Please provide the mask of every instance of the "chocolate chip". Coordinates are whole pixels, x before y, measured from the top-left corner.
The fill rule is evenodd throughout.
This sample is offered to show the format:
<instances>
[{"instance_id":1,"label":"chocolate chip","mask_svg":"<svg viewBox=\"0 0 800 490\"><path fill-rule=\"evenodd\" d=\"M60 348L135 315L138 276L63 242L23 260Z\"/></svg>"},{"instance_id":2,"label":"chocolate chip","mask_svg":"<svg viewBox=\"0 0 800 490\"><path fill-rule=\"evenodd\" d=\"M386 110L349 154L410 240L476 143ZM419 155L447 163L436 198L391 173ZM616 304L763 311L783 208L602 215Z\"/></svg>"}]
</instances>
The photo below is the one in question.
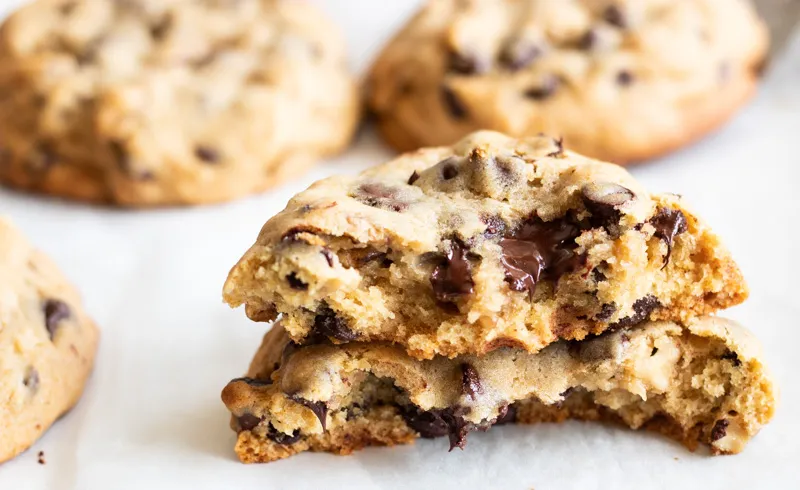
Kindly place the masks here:
<instances>
[{"instance_id":1,"label":"chocolate chip","mask_svg":"<svg viewBox=\"0 0 800 490\"><path fill-rule=\"evenodd\" d=\"M727 351L722 357L721 355L721 359L731 361L735 367L739 367L741 365L741 361L736 353L732 351Z\"/></svg>"},{"instance_id":2,"label":"chocolate chip","mask_svg":"<svg viewBox=\"0 0 800 490\"><path fill-rule=\"evenodd\" d=\"M585 50L591 50L598 45L599 39L599 35L596 29L589 29L578 41L578 48Z\"/></svg>"},{"instance_id":3,"label":"chocolate chip","mask_svg":"<svg viewBox=\"0 0 800 490\"><path fill-rule=\"evenodd\" d=\"M463 119L467 117L468 113L467 109L455 93L447 85L442 85L440 92L443 104L450 115L457 119Z\"/></svg>"},{"instance_id":4,"label":"chocolate chip","mask_svg":"<svg viewBox=\"0 0 800 490\"><path fill-rule=\"evenodd\" d=\"M451 51L448 58L448 67L449 71L464 75L471 75L485 73L490 69L490 64L488 60L475 53L464 53L457 51Z\"/></svg>"},{"instance_id":5,"label":"chocolate chip","mask_svg":"<svg viewBox=\"0 0 800 490\"><path fill-rule=\"evenodd\" d=\"M469 431L473 429L474 425L464 420L464 409L459 407L438 410L423 411L414 406L401 412L407 424L424 438L435 438L448 435L450 440L450 451L456 447L463 449L466 443L466 437Z\"/></svg>"},{"instance_id":6,"label":"chocolate chip","mask_svg":"<svg viewBox=\"0 0 800 490\"><path fill-rule=\"evenodd\" d=\"M613 316L617 309L616 305L613 303L606 303L601 306L600 311L593 317L598 321L605 322Z\"/></svg>"},{"instance_id":7,"label":"chocolate chip","mask_svg":"<svg viewBox=\"0 0 800 490\"><path fill-rule=\"evenodd\" d=\"M494 238L498 236L503 235L506 231L507 226L505 222L500 218L496 216L481 216L480 219L482 223L486 224L486 229L483 233L483 236L488 239Z\"/></svg>"},{"instance_id":8,"label":"chocolate chip","mask_svg":"<svg viewBox=\"0 0 800 490\"><path fill-rule=\"evenodd\" d=\"M616 27L621 28L626 28L628 24L627 18L623 10L619 6L615 5L609 5L603 13L603 19L608 23Z\"/></svg>"},{"instance_id":9,"label":"chocolate chip","mask_svg":"<svg viewBox=\"0 0 800 490\"><path fill-rule=\"evenodd\" d=\"M30 365L27 369L23 379L23 383L31 392L35 393L38 389L40 380L38 371Z\"/></svg>"},{"instance_id":10,"label":"chocolate chip","mask_svg":"<svg viewBox=\"0 0 800 490\"><path fill-rule=\"evenodd\" d=\"M506 272L506 280L512 289L518 291L528 290L532 296L538 282L543 279L557 280L561 275L573 271L585 259L574 252L575 240L580 234L580 228L564 219L549 222L545 222L537 217L532 217L499 243L502 251L501 260Z\"/></svg>"},{"instance_id":11,"label":"chocolate chip","mask_svg":"<svg viewBox=\"0 0 800 490\"><path fill-rule=\"evenodd\" d=\"M317 235L317 230L311 228L299 226L290 229L283 234L281 238L282 242L291 243L298 242L309 243L303 239L299 236L303 234Z\"/></svg>"},{"instance_id":12,"label":"chocolate chip","mask_svg":"<svg viewBox=\"0 0 800 490\"><path fill-rule=\"evenodd\" d=\"M73 1L71 1L63 4L59 6L59 13L64 16L68 16L74 11L77 6L77 2Z\"/></svg>"},{"instance_id":13,"label":"chocolate chip","mask_svg":"<svg viewBox=\"0 0 800 490\"><path fill-rule=\"evenodd\" d=\"M349 329L345 321L338 316L329 306L325 305L319 309L314 321L313 333L344 342L348 342L356 340L358 335Z\"/></svg>"},{"instance_id":14,"label":"chocolate chip","mask_svg":"<svg viewBox=\"0 0 800 490\"><path fill-rule=\"evenodd\" d=\"M418 180L420 176L418 172L415 169L411 175L408 180L408 185L412 185Z\"/></svg>"},{"instance_id":15,"label":"chocolate chip","mask_svg":"<svg viewBox=\"0 0 800 490\"><path fill-rule=\"evenodd\" d=\"M203 162L211 164L219 162L220 158L220 154L219 151L211 147L200 145L195 148L194 152L196 157Z\"/></svg>"},{"instance_id":16,"label":"chocolate chip","mask_svg":"<svg viewBox=\"0 0 800 490\"><path fill-rule=\"evenodd\" d=\"M652 351L651 352L651 357L656 355L658 351L658 349L657 347L653 347Z\"/></svg>"},{"instance_id":17,"label":"chocolate chip","mask_svg":"<svg viewBox=\"0 0 800 490\"><path fill-rule=\"evenodd\" d=\"M327 413L328 409L326 403L321 401L310 401L298 396L292 396L291 399L305 406L311 410L316 416L319 420L322 426L323 430L326 430L327 417Z\"/></svg>"},{"instance_id":18,"label":"chocolate chip","mask_svg":"<svg viewBox=\"0 0 800 490\"><path fill-rule=\"evenodd\" d=\"M556 151L548 153L547 156L554 158L559 158L564 156L563 137L555 138L554 137L553 141L557 148Z\"/></svg>"},{"instance_id":19,"label":"chocolate chip","mask_svg":"<svg viewBox=\"0 0 800 490\"><path fill-rule=\"evenodd\" d=\"M622 70L617 73L616 79L616 83L621 86L628 86L632 84L634 80L634 76L630 71L626 70Z\"/></svg>"},{"instance_id":20,"label":"chocolate chip","mask_svg":"<svg viewBox=\"0 0 800 490\"><path fill-rule=\"evenodd\" d=\"M498 416L495 420L494 425L503 425L511 423L515 423L517 420L518 411L516 405L512 404L510 405L506 405L500 408Z\"/></svg>"},{"instance_id":21,"label":"chocolate chip","mask_svg":"<svg viewBox=\"0 0 800 490\"><path fill-rule=\"evenodd\" d=\"M303 291L308 290L308 285L304 282L293 272L286 276L286 279L292 289Z\"/></svg>"},{"instance_id":22,"label":"chocolate chip","mask_svg":"<svg viewBox=\"0 0 800 490\"><path fill-rule=\"evenodd\" d=\"M443 302L452 302L473 292L474 284L471 274L472 266L467 257L467 249L460 241L454 240L446 254L435 267L431 274L430 280L436 299Z\"/></svg>"},{"instance_id":23,"label":"chocolate chip","mask_svg":"<svg viewBox=\"0 0 800 490\"><path fill-rule=\"evenodd\" d=\"M274 382L270 379L265 379L267 380L253 378L249 377L241 377L231 380L231 383L238 382L243 382L253 387L258 387L269 386Z\"/></svg>"},{"instance_id":24,"label":"chocolate chip","mask_svg":"<svg viewBox=\"0 0 800 490\"><path fill-rule=\"evenodd\" d=\"M47 299L44 305L45 326L49 334L50 339L53 340L54 337L61 321L68 319L71 315L71 311L68 305L62 301L57 299Z\"/></svg>"},{"instance_id":25,"label":"chocolate chip","mask_svg":"<svg viewBox=\"0 0 800 490\"><path fill-rule=\"evenodd\" d=\"M629 327L634 326L648 319L650 314L662 304L660 302L655 296L649 295L640 299L633 303L634 314L630 316L621 319L616 323L609 325L610 329L628 328Z\"/></svg>"},{"instance_id":26,"label":"chocolate chip","mask_svg":"<svg viewBox=\"0 0 800 490\"><path fill-rule=\"evenodd\" d=\"M506 44L500 55L500 61L512 71L516 71L525 68L542 55L544 51L541 46L532 42L527 40L518 39Z\"/></svg>"},{"instance_id":27,"label":"chocolate chip","mask_svg":"<svg viewBox=\"0 0 800 490\"><path fill-rule=\"evenodd\" d=\"M259 425L263 419L254 415L249 413L245 413L244 415L238 417L238 424L242 431L248 431L253 429Z\"/></svg>"},{"instance_id":28,"label":"chocolate chip","mask_svg":"<svg viewBox=\"0 0 800 490\"><path fill-rule=\"evenodd\" d=\"M459 172L457 166L451 162L449 162L442 165L441 172L443 180L450 180L458 176Z\"/></svg>"},{"instance_id":29,"label":"chocolate chip","mask_svg":"<svg viewBox=\"0 0 800 490\"><path fill-rule=\"evenodd\" d=\"M665 241L667 245L668 249L662 268L666 267L669 262L675 237L687 231L688 227L686 218L682 211L670 208L660 208L655 216L649 222L655 229L655 236Z\"/></svg>"},{"instance_id":30,"label":"chocolate chip","mask_svg":"<svg viewBox=\"0 0 800 490\"><path fill-rule=\"evenodd\" d=\"M155 40L162 40L169 32L173 26L173 18L171 14L167 14L160 19L154 24L150 26L150 31L151 37Z\"/></svg>"},{"instance_id":31,"label":"chocolate chip","mask_svg":"<svg viewBox=\"0 0 800 490\"><path fill-rule=\"evenodd\" d=\"M475 400L478 394L483 394L483 387L477 370L471 365L467 363L461 364L462 378L462 392L468 396L473 400Z\"/></svg>"},{"instance_id":32,"label":"chocolate chip","mask_svg":"<svg viewBox=\"0 0 800 490\"><path fill-rule=\"evenodd\" d=\"M727 419L721 419L716 422L711 431L710 436L710 442L714 442L719 440L723 438L727 435L727 429L730 424Z\"/></svg>"},{"instance_id":33,"label":"chocolate chip","mask_svg":"<svg viewBox=\"0 0 800 490\"><path fill-rule=\"evenodd\" d=\"M370 206L397 212L402 212L408 208L408 203L399 199L400 190L382 183L376 182L363 184L359 187L353 197L365 204Z\"/></svg>"},{"instance_id":34,"label":"chocolate chip","mask_svg":"<svg viewBox=\"0 0 800 490\"><path fill-rule=\"evenodd\" d=\"M334 256L333 252L329 249L327 248L323 248L320 253L324 256L329 266L330 267L334 267Z\"/></svg>"},{"instance_id":35,"label":"chocolate chip","mask_svg":"<svg viewBox=\"0 0 800 490\"><path fill-rule=\"evenodd\" d=\"M551 75L544 78L540 85L529 89L525 91L524 95L528 98L539 101L544 100L553 96L559 87L560 83L559 78Z\"/></svg>"},{"instance_id":36,"label":"chocolate chip","mask_svg":"<svg viewBox=\"0 0 800 490\"><path fill-rule=\"evenodd\" d=\"M591 222L594 227L603 227L607 229L610 225L617 224L620 219L619 207L631 200L635 197L634 193L630 190L618 184L606 182L592 182L583 186L581 190L581 194L583 202L588 211L592 214L592 218Z\"/></svg>"},{"instance_id":37,"label":"chocolate chip","mask_svg":"<svg viewBox=\"0 0 800 490\"><path fill-rule=\"evenodd\" d=\"M301 438L300 431L299 429L295 430L292 434L288 434L279 431L270 423L266 434L267 438L279 444L284 445L290 445L300 440Z\"/></svg>"},{"instance_id":38,"label":"chocolate chip","mask_svg":"<svg viewBox=\"0 0 800 490\"><path fill-rule=\"evenodd\" d=\"M598 283L607 281L607 276L598 268L594 268L591 273L593 281L597 283Z\"/></svg>"}]
</instances>

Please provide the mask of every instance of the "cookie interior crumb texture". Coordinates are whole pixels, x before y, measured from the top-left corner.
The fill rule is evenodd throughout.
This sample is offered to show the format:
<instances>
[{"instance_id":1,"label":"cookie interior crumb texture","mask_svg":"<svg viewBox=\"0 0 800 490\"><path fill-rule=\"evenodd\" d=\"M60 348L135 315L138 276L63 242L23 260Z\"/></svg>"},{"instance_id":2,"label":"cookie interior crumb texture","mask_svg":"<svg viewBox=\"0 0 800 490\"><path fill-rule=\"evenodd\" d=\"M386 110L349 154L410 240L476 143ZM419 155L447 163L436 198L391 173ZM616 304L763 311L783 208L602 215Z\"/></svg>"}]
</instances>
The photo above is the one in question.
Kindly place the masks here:
<instances>
[{"instance_id":1,"label":"cookie interior crumb texture","mask_svg":"<svg viewBox=\"0 0 800 490\"><path fill-rule=\"evenodd\" d=\"M178 0L97 1L93 0L38 0L13 13L0 29L0 182L12 187L86 201L114 203L128 207L219 202L263 190L304 171L319 158L345 148L353 133L358 115L355 83L347 68L343 35L311 5L301 2L262 0L243 2L189 2Z\"/></svg>"},{"instance_id":2,"label":"cookie interior crumb texture","mask_svg":"<svg viewBox=\"0 0 800 490\"><path fill-rule=\"evenodd\" d=\"M701 137L726 121L753 95L768 48L768 31L748 0L647 0L625 1L480 0L476 1L432 0L387 44L372 68L367 81L367 102L387 142L401 150L450 144L474 130L491 129L517 136L532 136L542 131L563 136L570 147L586 155L617 162L634 162L664 154Z\"/></svg>"},{"instance_id":3,"label":"cookie interior crumb texture","mask_svg":"<svg viewBox=\"0 0 800 490\"><path fill-rule=\"evenodd\" d=\"M92 368L98 339L98 332L93 322L83 310L80 297L47 256L32 248L25 238L7 221L0 219L0 462L10 459L30 447L51 425L77 402Z\"/></svg>"},{"instance_id":4,"label":"cookie interior crumb texture","mask_svg":"<svg viewBox=\"0 0 800 490\"><path fill-rule=\"evenodd\" d=\"M517 140L492 132L475 132L452 147L420 149L358 175L325 178L293 198L284 210L265 224L255 244L232 269L224 288L224 299L232 306L244 305L251 320L268 321L282 313L284 329L299 344L321 336L340 343L354 340L396 342L417 358L486 353L506 345L535 352L558 339L576 339L653 320L683 321L740 303L748 294L741 273L717 235L677 195L649 193L621 167L583 157L564 149L560 140L542 136Z\"/></svg>"},{"instance_id":5,"label":"cookie interior crumb texture","mask_svg":"<svg viewBox=\"0 0 800 490\"><path fill-rule=\"evenodd\" d=\"M630 427L653 429L681 442L693 451L702 442L715 454L737 454L773 415L777 393L771 377L763 363L759 344L749 332L733 322L715 317L702 317L684 327L668 322L651 322L634 329L624 329L579 342L559 341L534 354L507 347L482 356L466 355L451 359L416 360L394 345L373 343L323 344L296 346L279 324L267 333L246 377L230 381L221 397L232 413L231 427L239 433L235 451L243 462L268 462L308 450L348 454L367 445L392 445L412 442L416 438L449 437L450 448L464 448L469 432L507 423L559 422L568 418L614 421Z\"/></svg>"}]
</instances>

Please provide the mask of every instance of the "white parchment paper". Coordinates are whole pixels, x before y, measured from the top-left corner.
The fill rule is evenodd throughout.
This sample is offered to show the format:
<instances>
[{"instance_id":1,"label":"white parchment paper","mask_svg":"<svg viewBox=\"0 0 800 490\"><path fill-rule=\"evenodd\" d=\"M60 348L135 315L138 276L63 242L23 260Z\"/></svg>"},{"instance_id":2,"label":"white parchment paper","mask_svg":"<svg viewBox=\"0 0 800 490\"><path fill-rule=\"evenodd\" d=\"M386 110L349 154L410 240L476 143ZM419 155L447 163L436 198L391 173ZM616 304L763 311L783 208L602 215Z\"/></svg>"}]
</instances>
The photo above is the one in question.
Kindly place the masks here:
<instances>
[{"instance_id":1,"label":"white parchment paper","mask_svg":"<svg viewBox=\"0 0 800 490\"><path fill-rule=\"evenodd\" d=\"M234 439L219 394L226 381L243 373L267 326L249 322L242 311L233 311L221 303L221 285L230 267L252 242L264 221L282 208L292 195L319 178L335 173L354 173L392 155L368 130L347 154L318 166L313 172L269 193L221 206L141 212L104 209L21 195L0 189L0 214L10 216L40 248L49 253L80 288L88 308L103 330L96 369L80 404L27 452L0 467L0 490L219 489L434 488L570 489L675 488L734 489L800 489L800 437L798 365L800 361L800 245L800 35L793 43L773 65L756 100L721 131L689 149L631 171L650 189L682 193L727 242L748 278L753 293L748 303L725 313L750 327L764 343L767 359L783 390L777 417L739 456L715 457L689 451L660 436L596 424L573 422L558 425L506 426L470 435L466 450L448 453L446 440L420 441L413 446L369 449L350 457L304 454L273 464L245 466L234 459ZM346 29L356 67L360 69L415 6L416 1L318 0ZM37 464L37 452L44 451L47 465ZM0 10L18 2L0 0Z\"/></svg>"}]
</instances>

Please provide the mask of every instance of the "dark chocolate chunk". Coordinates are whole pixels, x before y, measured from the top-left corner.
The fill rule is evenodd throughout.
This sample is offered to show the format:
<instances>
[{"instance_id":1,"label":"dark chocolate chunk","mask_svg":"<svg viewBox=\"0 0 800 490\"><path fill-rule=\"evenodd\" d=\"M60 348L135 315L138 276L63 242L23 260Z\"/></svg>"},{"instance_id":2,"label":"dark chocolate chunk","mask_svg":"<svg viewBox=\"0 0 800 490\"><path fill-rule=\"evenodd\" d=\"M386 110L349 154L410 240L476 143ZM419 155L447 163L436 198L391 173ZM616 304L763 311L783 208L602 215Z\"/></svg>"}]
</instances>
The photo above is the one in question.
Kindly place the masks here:
<instances>
[{"instance_id":1,"label":"dark chocolate chunk","mask_svg":"<svg viewBox=\"0 0 800 490\"><path fill-rule=\"evenodd\" d=\"M541 46L528 40L518 39L506 44L500 55L500 59L501 63L512 71L516 71L525 68L542 55L544 51Z\"/></svg>"},{"instance_id":2,"label":"dark chocolate chunk","mask_svg":"<svg viewBox=\"0 0 800 490\"><path fill-rule=\"evenodd\" d=\"M506 279L512 289L518 291L527 290L532 295L538 282L544 279L557 280L561 275L574 271L585 259L574 252L575 240L580 234L579 227L565 219L549 222L545 222L537 217L532 217L523 223L520 227L500 241L502 253L501 260L506 272Z\"/></svg>"},{"instance_id":3,"label":"dark chocolate chunk","mask_svg":"<svg viewBox=\"0 0 800 490\"><path fill-rule=\"evenodd\" d=\"M464 75L471 75L485 73L490 69L490 61L476 53L464 53L456 50L449 52L448 63L448 67L449 71Z\"/></svg>"},{"instance_id":4,"label":"dark chocolate chunk","mask_svg":"<svg viewBox=\"0 0 800 490\"><path fill-rule=\"evenodd\" d=\"M286 276L286 279L289 285L292 289L304 291L308 289L308 285L299 278L294 272L293 272Z\"/></svg>"},{"instance_id":5,"label":"dark chocolate chunk","mask_svg":"<svg viewBox=\"0 0 800 490\"><path fill-rule=\"evenodd\" d=\"M267 380L253 378L249 377L241 377L231 380L231 383L238 382L243 382L251 386L256 387L269 386L274 382L270 379L265 379Z\"/></svg>"},{"instance_id":6,"label":"dark chocolate chunk","mask_svg":"<svg viewBox=\"0 0 800 490\"><path fill-rule=\"evenodd\" d=\"M651 352L651 357L656 355L658 351L658 349L657 347L653 347L652 351Z\"/></svg>"},{"instance_id":7,"label":"dark chocolate chunk","mask_svg":"<svg viewBox=\"0 0 800 490\"><path fill-rule=\"evenodd\" d=\"M472 266L467 256L468 252L465 246L457 240L453 240L449 249L446 254L434 268L431 274L430 280L436 299L442 302L452 302L463 296L473 293L474 283L471 275Z\"/></svg>"},{"instance_id":8,"label":"dark chocolate chunk","mask_svg":"<svg viewBox=\"0 0 800 490\"><path fill-rule=\"evenodd\" d=\"M202 161L209 164L218 163L221 157L219 151L209 146L200 145L195 148L194 153L197 158Z\"/></svg>"},{"instance_id":9,"label":"dark chocolate chunk","mask_svg":"<svg viewBox=\"0 0 800 490\"><path fill-rule=\"evenodd\" d=\"M732 362L735 367L739 367L741 365L741 361L735 352L731 351L729 351L720 357L724 360L728 360L732 361Z\"/></svg>"},{"instance_id":10,"label":"dark chocolate chunk","mask_svg":"<svg viewBox=\"0 0 800 490\"><path fill-rule=\"evenodd\" d=\"M608 280L607 276L598 268L594 268L591 273L592 277L593 280L597 283L604 282Z\"/></svg>"},{"instance_id":11,"label":"dark chocolate chunk","mask_svg":"<svg viewBox=\"0 0 800 490\"><path fill-rule=\"evenodd\" d=\"M528 98L539 101L547 99L554 95L560 84L559 78L551 75L544 78L539 86L530 88L523 94Z\"/></svg>"},{"instance_id":12,"label":"dark chocolate chunk","mask_svg":"<svg viewBox=\"0 0 800 490\"><path fill-rule=\"evenodd\" d=\"M328 409L326 403L321 401L310 401L298 396L292 396L291 399L305 406L311 410L316 415L320 422L324 431L326 429L327 417L327 413Z\"/></svg>"},{"instance_id":13,"label":"dark chocolate chunk","mask_svg":"<svg viewBox=\"0 0 800 490\"><path fill-rule=\"evenodd\" d=\"M411 175L408 180L408 185L412 185L418 180L420 176L418 172L415 169Z\"/></svg>"},{"instance_id":14,"label":"dark chocolate chunk","mask_svg":"<svg viewBox=\"0 0 800 490\"><path fill-rule=\"evenodd\" d=\"M345 321L338 316L329 306L325 305L319 309L314 321L313 333L344 342L349 342L357 339L357 335L353 331L349 329Z\"/></svg>"},{"instance_id":15,"label":"dark chocolate chunk","mask_svg":"<svg viewBox=\"0 0 800 490\"><path fill-rule=\"evenodd\" d=\"M301 239L298 235L305 234L317 235L317 230L316 230L299 226L291 229L284 233L281 239L284 242L290 243L295 242L302 242L307 243L306 241Z\"/></svg>"},{"instance_id":16,"label":"dark chocolate chunk","mask_svg":"<svg viewBox=\"0 0 800 490\"><path fill-rule=\"evenodd\" d=\"M618 184L605 182L592 182L583 186L581 190L581 194L584 205L592 215L591 223L593 227L602 227L607 228L611 225L619 223L620 217L619 207L631 200L635 197L634 193L630 190Z\"/></svg>"},{"instance_id":17,"label":"dark chocolate chunk","mask_svg":"<svg viewBox=\"0 0 800 490\"><path fill-rule=\"evenodd\" d=\"M597 46L599 39L599 35L596 29L589 29L578 41L578 48L585 50L591 50Z\"/></svg>"},{"instance_id":18,"label":"dark chocolate chunk","mask_svg":"<svg viewBox=\"0 0 800 490\"><path fill-rule=\"evenodd\" d=\"M463 449L466 443L466 437L469 431L474 429L474 425L464 420L463 416L465 412L462 407L456 407L439 410L422 411L416 407L412 407L403 411L402 414L407 424L424 438L435 438L448 435L450 440L450 451L456 447Z\"/></svg>"},{"instance_id":19,"label":"dark chocolate chunk","mask_svg":"<svg viewBox=\"0 0 800 490\"><path fill-rule=\"evenodd\" d=\"M320 253L324 256L329 266L330 267L334 267L334 256L333 252L329 249L327 248L323 248Z\"/></svg>"},{"instance_id":20,"label":"dark chocolate chunk","mask_svg":"<svg viewBox=\"0 0 800 490\"><path fill-rule=\"evenodd\" d=\"M461 364L462 378L462 392L467 395L473 400L475 400L478 394L483 394L483 387L477 370L471 365L466 363Z\"/></svg>"},{"instance_id":21,"label":"dark chocolate chunk","mask_svg":"<svg viewBox=\"0 0 800 490\"><path fill-rule=\"evenodd\" d=\"M730 424L727 419L721 419L716 422L711 431L710 436L710 442L714 442L721 439L725 437L727 433L727 429Z\"/></svg>"},{"instance_id":22,"label":"dark chocolate chunk","mask_svg":"<svg viewBox=\"0 0 800 490\"><path fill-rule=\"evenodd\" d=\"M71 315L71 311L68 305L62 301L57 299L47 299L44 305L45 326L49 334L50 339L53 340L54 337L61 321L68 319Z\"/></svg>"},{"instance_id":23,"label":"dark chocolate chunk","mask_svg":"<svg viewBox=\"0 0 800 490\"><path fill-rule=\"evenodd\" d=\"M463 119L467 117L468 113L467 109L455 93L446 85L442 85L440 92L443 104L445 108L451 116L457 119Z\"/></svg>"},{"instance_id":24,"label":"dark chocolate chunk","mask_svg":"<svg viewBox=\"0 0 800 490\"><path fill-rule=\"evenodd\" d=\"M442 164L441 172L443 180L450 180L458 176L459 171L457 167L452 161ZM447 160L453 159L452 158Z\"/></svg>"},{"instance_id":25,"label":"dark chocolate chunk","mask_svg":"<svg viewBox=\"0 0 800 490\"><path fill-rule=\"evenodd\" d=\"M249 413L245 413L244 415L238 417L238 423L242 431L248 431L253 429L259 425L263 419L254 415Z\"/></svg>"},{"instance_id":26,"label":"dark chocolate chunk","mask_svg":"<svg viewBox=\"0 0 800 490\"><path fill-rule=\"evenodd\" d=\"M300 431L299 429L295 430L292 434L287 434L279 431L270 423L266 434L267 438L279 444L284 445L290 445L300 440L301 438Z\"/></svg>"},{"instance_id":27,"label":"dark chocolate chunk","mask_svg":"<svg viewBox=\"0 0 800 490\"><path fill-rule=\"evenodd\" d=\"M660 208L655 216L649 222L655 229L655 236L663 240L667 244L668 250L662 268L667 266L670 260L671 252L675 237L687 231L688 227L687 221L685 216L681 210L669 208Z\"/></svg>"},{"instance_id":28,"label":"dark chocolate chunk","mask_svg":"<svg viewBox=\"0 0 800 490\"><path fill-rule=\"evenodd\" d=\"M373 182L360 185L353 197L363 203L370 206L397 212L402 212L408 208L408 203L399 198L400 190L379 182Z\"/></svg>"},{"instance_id":29,"label":"dark chocolate chunk","mask_svg":"<svg viewBox=\"0 0 800 490\"><path fill-rule=\"evenodd\" d=\"M515 423L517 419L517 413L518 411L516 405L513 404L504 406L499 410L499 414L494 423L494 425L503 425L511 423Z\"/></svg>"},{"instance_id":30,"label":"dark chocolate chunk","mask_svg":"<svg viewBox=\"0 0 800 490\"><path fill-rule=\"evenodd\" d=\"M622 70L617 73L616 79L616 83L621 86L628 86L632 84L634 80L634 75L630 71L626 70Z\"/></svg>"},{"instance_id":31,"label":"dark chocolate chunk","mask_svg":"<svg viewBox=\"0 0 800 490\"><path fill-rule=\"evenodd\" d=\"M23 379L23 383L31 392L35 393L38 389L39 384L40 380L38 371L34 367L30 366L27 369Z\"/></svg>"},{"instance_id":32,"label":"dark chocolate chunk","mask_svg":"<svg viewBox=\"0 0 800 490\"><path fill-rule=\"evenodd\" d=\"M620 6L616 5L609 5L603 13L603 19L608 23L616 27L621 28L626 28L628 24L627 16Z\"/></svg>"},{"instance_id":33,"label":"dark chocolate chunk","mask_svg":"<svg viewBox=\"0 0 800 490\"><path fill-rule=\"evenodd\" d=\"M600 311L593 317L598 321L605 322L612 317L616 311L617 307L614 303L606 303L601 306Z\"/></svg>"},{"instance_id":34,"label":"dark chocolate chunk","mask_svg":"<svg viewBox=\"0 0 800 490\"><path fill-rule=\"evenodd\" d=\"M649 295L636 301L633 305L634 314L630 316L621 319L615 323L608 326L611 329L627 328L638 324L648 319L650 314L656 309L662 305L655 296Z\"/></svg>"}]
</instances>

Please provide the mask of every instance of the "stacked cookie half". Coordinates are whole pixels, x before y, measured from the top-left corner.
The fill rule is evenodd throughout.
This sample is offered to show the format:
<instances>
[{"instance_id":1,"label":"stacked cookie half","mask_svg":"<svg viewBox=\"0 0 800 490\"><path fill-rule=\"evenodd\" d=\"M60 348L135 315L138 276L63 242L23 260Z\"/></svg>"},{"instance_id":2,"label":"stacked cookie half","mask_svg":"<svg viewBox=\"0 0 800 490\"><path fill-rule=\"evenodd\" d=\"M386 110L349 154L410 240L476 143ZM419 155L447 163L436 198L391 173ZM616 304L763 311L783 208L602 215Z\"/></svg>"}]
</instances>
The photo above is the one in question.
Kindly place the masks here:
<instances>
[{"instance_id":1,"label":"stacked cookie half","mask_svg":"<svg viewBox=\"0 0 800 490\"><path fill-rule=\"evenodd\" d=\"M358 175L323 179L292 199L285 210L267 222L254 245L232 269L223 292L230 306L244 305L251 320L278 321L267 334L246 376L229 382L221 396L233 415L232 426L238 433L237 453L244 462L267 462L310 449L345 454L367 445L406 443L420 437L449 436L450 447L464 447L468 432L510 422L560 421L569 417L618 421L633 428L653 428L679 440L691 448L706 442L714 453L737 453L773 414L776 394L754 337L736 323L709 315L743 301L748 293L740 271L718 237L677 195L649 193L622 168L565 151L560 141L545 136L516 140L494 132L476 132L451 147L420 149Z\"/></svg>"}]
</instances>

